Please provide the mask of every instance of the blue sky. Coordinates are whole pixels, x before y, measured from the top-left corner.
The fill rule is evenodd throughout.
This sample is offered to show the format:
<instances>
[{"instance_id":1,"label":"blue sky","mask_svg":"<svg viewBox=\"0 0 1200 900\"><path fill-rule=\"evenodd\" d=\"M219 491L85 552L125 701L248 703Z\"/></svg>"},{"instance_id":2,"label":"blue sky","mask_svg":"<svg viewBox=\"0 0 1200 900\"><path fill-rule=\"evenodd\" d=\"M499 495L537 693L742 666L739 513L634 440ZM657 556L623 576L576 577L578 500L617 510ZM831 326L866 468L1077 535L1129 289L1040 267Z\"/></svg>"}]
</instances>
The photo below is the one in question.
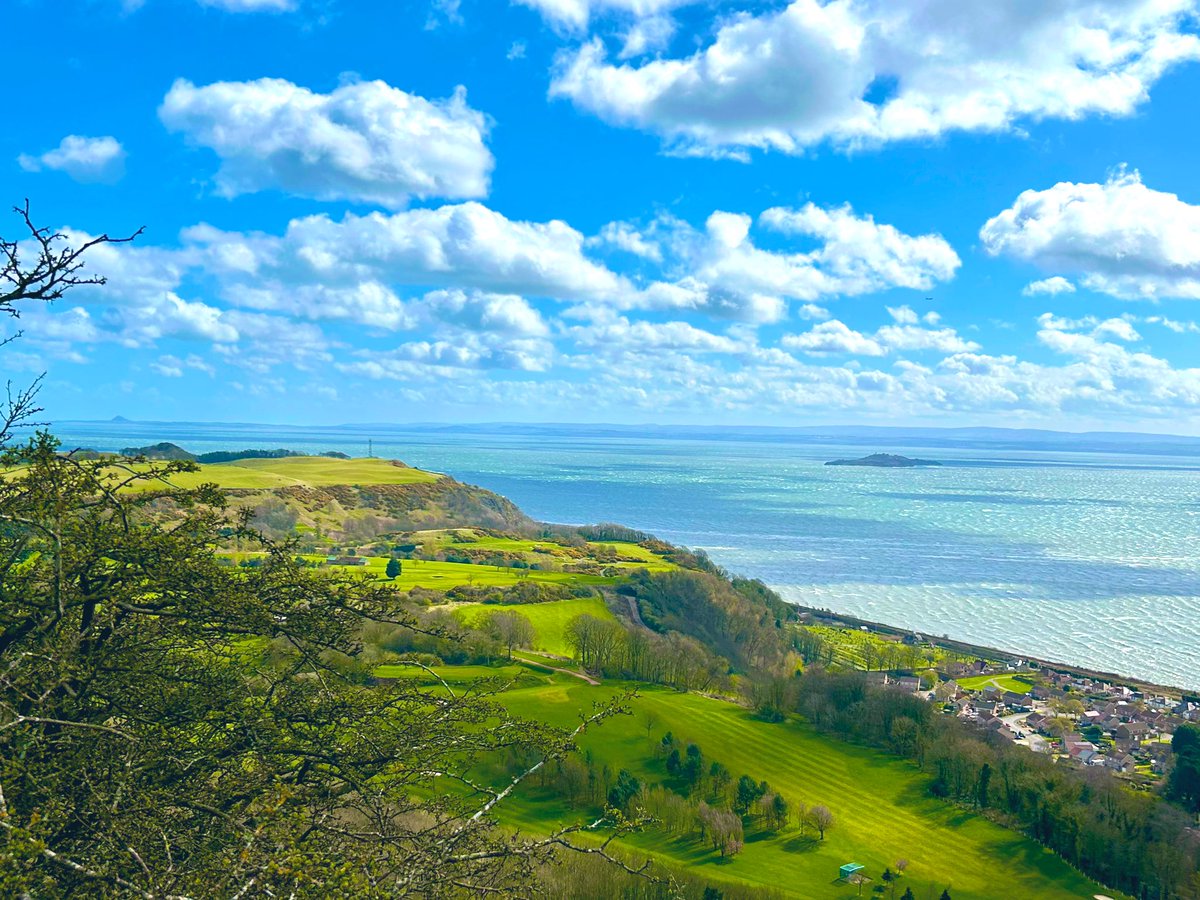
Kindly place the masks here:
<instances>
[{"instance_id":1,"label":"blue sky","mask_svg":"<svg viewBox=\"0 0 1200 900\"><path fill-rule=\"evenodd\" d=\"M370 5L342 0L23 0L6 10L9 82L22 84L0 138L0 195L74 237L147 229L134 244L93 253L90 268L110 281L22 315L23 338L0 352L17 381L48 372L42 399L51 417L289 422L574 421L759 424L880 423L1200 431L1200 172L1195 165L1200 77L1196 0L1021 0L984 11L949 0L802 0L768 3L671 0L442 0Z\"/></svg>"}]
</instances>

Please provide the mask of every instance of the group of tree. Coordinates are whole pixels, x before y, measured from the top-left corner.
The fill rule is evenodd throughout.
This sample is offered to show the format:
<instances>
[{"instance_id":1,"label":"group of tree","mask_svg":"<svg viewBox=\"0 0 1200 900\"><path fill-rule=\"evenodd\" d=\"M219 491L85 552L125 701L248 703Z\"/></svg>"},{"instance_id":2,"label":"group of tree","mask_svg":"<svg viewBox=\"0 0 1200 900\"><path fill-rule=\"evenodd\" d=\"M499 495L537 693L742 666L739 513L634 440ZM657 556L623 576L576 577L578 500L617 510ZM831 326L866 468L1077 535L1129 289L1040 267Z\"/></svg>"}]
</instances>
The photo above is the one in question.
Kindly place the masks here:
<instances>
[{"instance_id":1,"label":"group of tree","mask_svg":"<svg viewBox=\"0 0 1200 900\"><path fill-rule=\"evenodd\" d=\"M795 670L791 631L784 624L795 616L795 610L759 581L726 577L720 573L682 569L663 572L638 572L619 591L632 597L638 606L640 617L649 628L664 633L677 633L691 637L726 659L739 672L779 672Z\"/></svg>"},{"instance_id":2,"label":"group of tree","mask_svg":"<svg viewBox=\"0 0 1200 900\"><path fill-rule=\"evenodd\" d=\"M604 619L588 614L580 614L569 622L566 629L566 639L574 657L586 670L598 674L672 686L679 690L707 692L730 690L730 663L714 654L700 642L677 632L658 634L639 627L627 627L614 619Z\"/></svg>"}]
</instances>

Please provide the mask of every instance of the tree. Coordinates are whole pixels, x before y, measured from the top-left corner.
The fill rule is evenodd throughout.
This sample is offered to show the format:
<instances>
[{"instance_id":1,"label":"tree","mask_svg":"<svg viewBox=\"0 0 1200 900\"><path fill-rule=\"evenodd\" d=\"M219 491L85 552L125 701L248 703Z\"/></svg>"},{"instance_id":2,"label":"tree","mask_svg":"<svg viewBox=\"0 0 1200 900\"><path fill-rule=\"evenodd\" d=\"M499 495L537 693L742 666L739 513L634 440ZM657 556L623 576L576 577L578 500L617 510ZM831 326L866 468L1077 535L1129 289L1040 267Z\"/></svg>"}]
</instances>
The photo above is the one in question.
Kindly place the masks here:
<instances>
[{"instance_id":1,"label":"tree","mask_svg":"<svg viewBox=\"0 0 1200 900\"><path fill-rule=\"evenodd\" d=\"M402 573L402 565L399 559L391 558L387 563L385 571L387 578L394 579Z\"/></svg>"},{"instance_id":2,"label":"tree","mask_svg":"<svg viewBox=\"0 0 1200 900\"><path fill-rule=\"evenodd\" d=\"M989 789L992 772L991 765L985 762L981 767L977 784L976 797L976 805L980 808L986 808L989 804Z\"/></svg>"},{"instance_id":3,"label":"tree","mask_svg":"<svg viewBox=\"0 0 1200 900\"><path fill-rule=\"evenodd\" d=\"M916 899L911 887L906 887L905 893L901 896L901 900L916 900Z\"/></svg>"},{"instance_id":4,"label":"tree","mask_svg":"<svg viewBox=\"0 0 1200 900\"><path fill-rule=\"evenodd\" d=\"M666 758L665 767L668 773L673 776L678 776L682 769L682 759L677 747L673 747Z\"/></svg>"},{"instance_id":5,"label":"tree","mask_svg":"<svg viewBox=\"0 0 1200 900\"><path fill-rule=\"evenodd\" d=\"M746 815L761 794L758 784L748 775L743 775L738 779L733 807L733 811L740 815Z\"/></svg>"},{"instance_id":6,"label":"tree","mask_svg":"<svg viewBox=\"0 0 1200 900\"><path fill-rule=\"evenodd\" d=\"M629 803L641 791L641 785L638 779L625 769L621 769L618 774L617 782L609 792L606 799L609 806L620 810L625 811Z\"/></svg>"},{"instance_id":7,"label":"tree","mask_svg":"<svg viewBox=\"0 0 1200 900\"><path fill-rule=\"evenodd\" d=\"M826 831L833 827L834 823L834 817L830 810L824 805L815 805L809 811L809 820L813 826L817 829L821 840L824 840Z\"/></svg>"},{"instance_id":8,"label":"tree","mask_svg":"<svg viewBox=\"0 0 1200 900\"><path fill-rule=\"evenodd\" d=\"M85 256L98 245L130 242L141 234L142 229L125 238L113 238L106 234L72 245L67 235L34 225L31 217L29 200L13 210L21 220L22 235L11 240L0 235L0 314L19 319L23 308L36 303L50 303L63 297L68 291L81 286L98 286L106 283L104 276L84 274ZM0 447L8 443L17 425L30 425L41 410L35 404L42 377L38 377L23 389L7 383L7 400L0 408ZM21 336L22 332L18 331L0 340L1 349Z\"/></svg>"},{"instance_id":9,"label":"tree","mask_svg":"<svg viewBox=\"0 0 1200 900\"><path fill-rule=\"evenodd\" d=\"M291 546L273 546L226 514L224 497L211 486L195 490L161 488L175 474L195 469L185 462L131 466L64 455L50 436L40 435L28 445L0 451L0 894L7 896L387 896L443 893L529 895L533 873L566 838L515 841L492 827L492 811L527 777L569 753L579 733L613 711L603 709L570 734L537 723L516 721L485 690L459 693L444 685L434 692L406 678L375 687L361 655L363 626L373 623L414 631L422 627L398 593L376 582L298 566ZM476 793L442 787L472 783L473 765L518 750L529 762L501 791ZM233 532L263 547L263 565L242 571L219 566L212 547Z\"/></svg>"},{"instance_id":10,"label":"tree","mask_svg":"<svg viewBox=\"0 0 1200 900\"><path fill-rule=\"evenodd\" d=\"M772 803L770 815L771 822L773 830L777 830L785 826L788 820L789 812L789 806L786 800L779 794L775 794Z\"/></svg>"},{"instance_id":11,"label":"tree","mask_svg":"<svg viewBox=\"0 0 1200 900\"><path fill-rule=\"evenodd\" d=\"M940 896L939 900L952 900L950 893L948 888L945 888Z\"/></svg>"},{"instance_id":12,"label":"tree","mask_svg":"<svg viewBox=\"0 0 1200 900\"><path fill-rule=\"evenodd\" d=\"M1174 755L1174 761L1167 784L1167 796L1192 813L1200 812L1200 726L1192 724L1183 724L1176 731L1172 740L1172 748Z\"/></svg>"},{"instance_id":13,"label":"tree","mask_svg":"<svg viewBox=\"0 0 1200 900\"><path fill-rule=\"evenodd\" d=\"M488 613L482 621L483 630L505 647L510 661L514 649L529 646L534 642L535 632L529 619L521 613L509 610L496 610Z\"/></svg>"}]
</instances>

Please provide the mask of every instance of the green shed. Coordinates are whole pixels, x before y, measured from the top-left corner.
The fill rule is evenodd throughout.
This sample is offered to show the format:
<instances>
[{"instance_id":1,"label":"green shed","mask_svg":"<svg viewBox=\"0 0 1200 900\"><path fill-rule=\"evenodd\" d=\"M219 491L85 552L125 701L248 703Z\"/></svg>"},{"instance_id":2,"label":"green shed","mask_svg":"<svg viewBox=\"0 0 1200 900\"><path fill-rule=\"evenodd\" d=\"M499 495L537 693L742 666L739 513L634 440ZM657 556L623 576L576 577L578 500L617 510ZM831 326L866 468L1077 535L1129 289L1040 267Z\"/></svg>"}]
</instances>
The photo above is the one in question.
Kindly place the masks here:
<instances>
[{"instance_id":1,"label":"green shed","mask_svg":"<svg viewBox=\"0 0 1200 900\"><path fill-rule=\"evenodd\" d=\"M847 881L854 875L863 870L866 866L855 863L848 863L840 867L840 879Z\"/></svg>"}]
</instances>

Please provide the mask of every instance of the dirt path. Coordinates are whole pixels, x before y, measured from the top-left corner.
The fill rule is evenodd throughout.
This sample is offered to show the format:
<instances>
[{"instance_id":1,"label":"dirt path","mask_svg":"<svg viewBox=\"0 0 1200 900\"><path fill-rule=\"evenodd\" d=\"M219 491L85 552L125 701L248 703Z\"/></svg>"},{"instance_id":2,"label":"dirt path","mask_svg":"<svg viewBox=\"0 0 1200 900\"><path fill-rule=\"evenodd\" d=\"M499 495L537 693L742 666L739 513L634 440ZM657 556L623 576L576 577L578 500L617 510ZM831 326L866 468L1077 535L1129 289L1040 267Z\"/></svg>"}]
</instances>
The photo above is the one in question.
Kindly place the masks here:
<instances>
[{"instance_id":1,"label":"dirt path","mask_svg":"<svg viewBox=\"0 0 1200 900\"><path fill-rule=\"evenodd\" d=\"M599 686L600 682L584 673L562 668L556 667L540 661L526 658L526 656L515 656L514 658L524 663L554 672L577 678L584 681L593 686ZM525 651L526 654L535 656L540 655L533 651Z\"/></svg>"},{"instance_id":2,"label":"dirt path","mask_svg":"<svg viewBox=\"0 0 1200 900\"><path fill-rule=\"evenodd\" d=\"M627 602L631 618L635 624L645 630L650 630L641 618L640 611L636 598L627 595L625 598Z\"/></svg>"}]
</instances>

